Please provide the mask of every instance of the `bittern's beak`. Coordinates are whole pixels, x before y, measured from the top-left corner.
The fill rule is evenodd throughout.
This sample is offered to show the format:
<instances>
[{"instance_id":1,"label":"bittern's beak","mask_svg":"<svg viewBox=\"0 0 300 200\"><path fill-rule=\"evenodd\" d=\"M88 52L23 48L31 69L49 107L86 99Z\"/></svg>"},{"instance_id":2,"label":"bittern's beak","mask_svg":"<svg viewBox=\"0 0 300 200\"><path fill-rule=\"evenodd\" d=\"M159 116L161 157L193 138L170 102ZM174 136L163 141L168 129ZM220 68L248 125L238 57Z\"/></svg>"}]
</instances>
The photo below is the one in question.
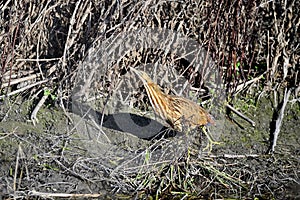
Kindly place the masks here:
<instances>
[{"instance_id":1,"label":"bittern's beak","mask_svg":"<svg viewBox=\"0 0 300 200\"><path fill-rule=\"evenodd\" d=\"M134 72L135 72L141 79L142 75L141 71L139 71L135 69L132 67L130 67L130 70Z\"/></svg>"},{"instance_id":2,"label":"bittern's beak","mask_svg":"<svg viewBox=\"0 0 300 200\"><path fill-rule=\"evenodd\" d=\"M137 70L132 67L130 67L130 71L131 70L136 73L138 77L142 80L143 84L146 84L152 82L151 78L145 73L145 72Z\"/></svg>"}]
</instances>

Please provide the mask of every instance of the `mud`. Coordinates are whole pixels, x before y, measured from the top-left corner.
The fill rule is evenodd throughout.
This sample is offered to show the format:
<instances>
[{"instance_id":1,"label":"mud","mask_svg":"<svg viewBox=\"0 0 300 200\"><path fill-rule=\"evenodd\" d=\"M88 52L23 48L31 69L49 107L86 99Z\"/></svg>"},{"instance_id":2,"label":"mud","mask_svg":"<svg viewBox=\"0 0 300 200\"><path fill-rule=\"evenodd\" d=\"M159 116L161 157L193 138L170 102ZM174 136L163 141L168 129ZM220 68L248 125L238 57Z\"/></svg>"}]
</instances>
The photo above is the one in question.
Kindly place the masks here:
<instances>
[{"instance_id":1,"label":"mud","mask_svg":"<svg viewBox=\"0 0 300 200\"><path fill-rule=\"evenodd\" d=\"M190 154L197 160L213 162L227 175L242 181L241 185L233 182L225 184L228 188L216 185L209 189L200 187L195 190L187 186L187 190L192 190L190 197L197 196L215 198L260 198L265 199L276 198L300 199L300 150L299 123L300 107L297 103L288 105L274 155L266 154L269 146L270 125L274 108L272 98L264 97L256 104L241 98L234 103L236 108L255 121L256 127L252 126L234 114L230 115L231 119L216 116L217 126L208 127L214 138L222 144L213 146L213 150L209 153L202 151L205 146L204 142L198 142L199 131L188 136L168 131L169 136L160 137L160 139L142 138L137 137L144 128L140 125L140 130L125 132L117 128L112 121L103 120L106 125L101 127L98 121L71 113L65 113L60 109L52 107L41 109L38 115L39 122L35 127L29 120L30 112L32 108L31 102L24 102L14 103L4 102L1 109L2 113L0 125L0 161L1 165L0 174L0 192L2 197L10 197L15 196L35 198L45 197L34 192L78 194L99 194L101 198L108 197L129 199L140 194L140 188L144 194L152 196L153 192L150 187L148 193L144 191L145 186L136 185L126 179L139 180L139 176L149 173L139 166L156 163L155 167L146 168L152 171L166 167L175 158L183 157L190 144L197 151ZM160 122L156 122L158 127L164 126ZM138 196L142 198L149 198L149 196ZM176 199L176 194L171 197ZM161 129L165 132L169 129ZM162 191L160 198L164 196ZM238 177L233 177L238 173Z\"/></svg>"}]
</instances>

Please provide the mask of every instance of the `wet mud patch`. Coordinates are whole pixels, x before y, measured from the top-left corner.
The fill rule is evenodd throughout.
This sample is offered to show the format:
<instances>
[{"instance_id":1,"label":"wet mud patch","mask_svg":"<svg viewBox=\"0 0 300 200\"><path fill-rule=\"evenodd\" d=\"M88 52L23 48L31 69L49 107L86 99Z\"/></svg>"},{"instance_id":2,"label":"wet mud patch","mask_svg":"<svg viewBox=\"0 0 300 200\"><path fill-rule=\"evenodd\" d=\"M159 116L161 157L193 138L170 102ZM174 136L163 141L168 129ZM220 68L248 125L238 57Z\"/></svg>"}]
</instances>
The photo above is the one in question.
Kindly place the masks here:
<instances>
[{"instance_id":1,"label":"wet mud patch","mask_svg":"<svg viewBox=\"0 0 300 200\"><path fill-rule=\"evenodd\" d=\"M123 132L112 127L103 127L96 125L92 120L83 118L73 113L66 113L56 108L44 108L38 113L39 123L35 126L28 121L29 111L25 102L10 110L23 110L22 115L16 115L13 111L6 112L6 118L0 124L0 130L1 134L0 143L1 150L0 189L2 197L19 196L32 198L37 197L52 198L54 194L67 194L76 198L80 194L89 197L109 197L130 199L134 197L141 198L149 198L156 195L163 198L176 198L186 196L197 198L250 198L275 199L288 198L295 199L299 198L299 178L300 174L298 124L299 104L290 105L287 110L285 120L280 134L276 152L271 155L264 154L268 148L270 115L272 111L272 105L267 98L256 105L243 111L256 122L255 128L233 115L232 117L239 122L240 126L227 119L218 119L216 123L225 125L210 127L211 132L215 139L223 143L214 146L211 153L204 152L206 137L198 131L191 131L188 135L180 134L170 137L162 137L158 139L142 139L131 133ZM237 102L241 109L245 102Z\"/></svg>"}]
</instances>

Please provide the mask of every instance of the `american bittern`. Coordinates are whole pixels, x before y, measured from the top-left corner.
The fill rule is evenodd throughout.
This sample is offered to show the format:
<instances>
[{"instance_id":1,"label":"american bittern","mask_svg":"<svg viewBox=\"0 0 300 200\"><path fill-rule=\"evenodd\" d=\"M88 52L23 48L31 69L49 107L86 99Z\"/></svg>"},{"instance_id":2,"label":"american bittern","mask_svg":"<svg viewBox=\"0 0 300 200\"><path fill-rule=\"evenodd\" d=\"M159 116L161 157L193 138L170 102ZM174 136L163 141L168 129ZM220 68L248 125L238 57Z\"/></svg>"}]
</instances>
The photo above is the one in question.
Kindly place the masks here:
<instances>
[{"instance_id":1,"label":"american bittern","mask_svg":"<svg viewBox=\"0 0 300 200\"><path fill-rule=\"evenodd\" d=\"M207 111L194 102L185 98L177 96L165 94L156 83L154 83L151 79L145 72L137 70L131 67L129 68L135 72L142 81L145 88L152 107L157 114L164 120L174 129L178 131L182 131L184 126L193 129L200 126L204 127L203 131L209 140L208 146L205 149L209 148L211 150L213 144L219 144L213 140L210 134L206 131L204 126L208 124L216 124L212 118Z\"/></svg>"}]
</instances>

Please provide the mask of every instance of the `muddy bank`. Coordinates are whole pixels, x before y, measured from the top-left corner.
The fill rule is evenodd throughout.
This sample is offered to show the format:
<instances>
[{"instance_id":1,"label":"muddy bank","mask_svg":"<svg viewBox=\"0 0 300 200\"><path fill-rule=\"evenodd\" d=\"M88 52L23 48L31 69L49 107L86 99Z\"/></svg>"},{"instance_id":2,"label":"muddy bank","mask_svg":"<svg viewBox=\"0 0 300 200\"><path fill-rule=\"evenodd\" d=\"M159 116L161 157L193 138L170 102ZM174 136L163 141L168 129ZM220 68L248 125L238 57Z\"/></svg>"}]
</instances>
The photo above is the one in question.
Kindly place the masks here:
<instances>
[{"instance_id":1,"label":"muddy bank","mask_svg":"<svg viewBox=\"0 0 300 200\"><path fill-rule=\"evenodd\" d=\"M213 150L209 154L203 151L206 141L205 136L198 131L193 131L188 134L173 134L157 139L142 139L133 134L122 131L110 122L111 126L101 127L90 118L84 118L73 113L65 113L60 109L52 107L41 109L38 115L39 122L35 127L28 119L30 108L30 102L10 104L6 103L2 106L2 121L0 125L1 133L0 144L1 150L0 189L2 197L8 197L17 195L21 197L34 197L57 194L96 194L101 197L125 198L129 199L134 197L145 198L158 194L161 198L172 198L185 196L203 198L252 198L256 197L264 199L274 198L279 199L283 198L300 199L300 172L299 151L300 147L299 130L299 104L289 104L286 113L276 149L273 155L265 154L269 144L269 130L270 120L273 112L272 101L265 97L256 105L252 105L245 100L236 101L236 107L256 122L256 127L252 126L235 115L231 116L239 125L226 118L220 118L216 117L217 125L209 128L213 137L222 144L213 146ZM138 135L143 128L145 124L137 131ZM157 129L169 133L168 129ZM158 121L157 127L164 127Z\"/></svg>"}]
</instances>

